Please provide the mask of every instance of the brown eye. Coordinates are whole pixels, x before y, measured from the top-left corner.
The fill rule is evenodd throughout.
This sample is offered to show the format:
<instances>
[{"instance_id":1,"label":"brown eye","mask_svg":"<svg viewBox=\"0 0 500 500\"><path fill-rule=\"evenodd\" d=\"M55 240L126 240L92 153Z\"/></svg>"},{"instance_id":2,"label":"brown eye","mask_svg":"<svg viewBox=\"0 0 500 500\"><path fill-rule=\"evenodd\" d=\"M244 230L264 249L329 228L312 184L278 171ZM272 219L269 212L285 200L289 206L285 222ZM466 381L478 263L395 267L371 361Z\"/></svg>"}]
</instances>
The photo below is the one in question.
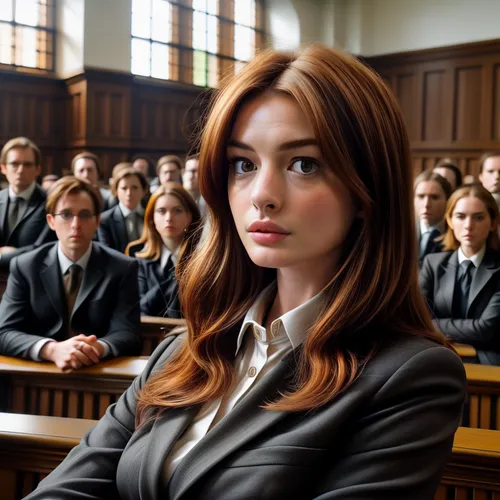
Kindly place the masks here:
<instances>
[{"instance_id":1,"label":"brown eye","mask_svg":"<svg viewBox=\"0 0 500 500\"><path fill-rule=\"evenodd\" d=\"M305 159L301 159L295 160L292 164L291 169L295 172L304 175L310 175L316 172L319 167L315 161L311 159L303 158Z\"/></svg>"}]
</instances>

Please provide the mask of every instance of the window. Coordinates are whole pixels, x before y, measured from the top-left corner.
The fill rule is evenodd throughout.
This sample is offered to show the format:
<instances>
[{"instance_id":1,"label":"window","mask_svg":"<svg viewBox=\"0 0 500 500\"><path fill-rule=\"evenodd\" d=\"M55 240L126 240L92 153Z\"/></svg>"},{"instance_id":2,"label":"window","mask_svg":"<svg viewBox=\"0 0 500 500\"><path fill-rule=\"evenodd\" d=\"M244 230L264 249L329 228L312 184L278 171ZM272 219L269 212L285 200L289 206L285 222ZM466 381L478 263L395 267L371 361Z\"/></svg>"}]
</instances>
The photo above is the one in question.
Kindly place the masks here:
<instances>
[{"instance_id":1,"label":"window","mask_svg":"<svg viewBox=\"0 0 500 500\"><path fill-rule=\"evenodd\" d=\"M237 71L254 55L256 48L261 47L264 41L263 22L263 0L132 0L132 15L131 70L133 74L179 81L207 87L216 87L222 76L229 72Z\"/></svg>"},{"instance_id":2,"label":"window","mask_svg":"<svg viewBox=\"0 0 500 500\"><path fill-rule=\"evenodd\" d=\"M54 72L55 48L55 0L0 0L0 67L4 65L17 68L30 68L47 72Z\"/></svg>"}]
</instances>

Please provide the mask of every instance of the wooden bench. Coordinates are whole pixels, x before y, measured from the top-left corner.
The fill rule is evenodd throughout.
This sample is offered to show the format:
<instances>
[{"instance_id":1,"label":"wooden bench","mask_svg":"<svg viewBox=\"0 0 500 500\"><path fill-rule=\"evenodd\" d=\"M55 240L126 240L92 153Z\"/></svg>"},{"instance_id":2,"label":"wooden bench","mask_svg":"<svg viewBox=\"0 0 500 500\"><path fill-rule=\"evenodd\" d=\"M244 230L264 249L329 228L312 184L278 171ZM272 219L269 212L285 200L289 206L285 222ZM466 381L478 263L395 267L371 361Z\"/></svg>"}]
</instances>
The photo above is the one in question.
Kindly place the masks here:
<instances>
[{"instance_id":1,"label":"wooden bench","mask_svg":"<svg viewBox=\"0 0 500 500\"><path fill-rule=\"evenodd\" d=\"M141 331L143 339L143 343L142 356L147 356L151 355L158 345L164 339L165 335L175 328L185 326L187 322L183 319L179 319L158 317L142 316L141 319Z\"/></svg>"},{"instance_id":2,"label":"wooden bench","mask_svg":"<svg viewBox=\"0 0 500 500\"><path fill-rule=\"evenodd\" d=\"M51 363L43 363L8 357L0 356L0 386L4 391L0 410L25 414L92 419L99 419L110 404L114 403L129 386L134 378L141 373L147 362L147 357L129 357L117 358L89 367L72 372L64 373Z\"/></svg>"},{"instance_id":3,"label":"wooden bench","mask_svg":"<svg viewBox=\"0 0 500 500\"><path fill-rule=\"evenodd\" d=\"M462 425L466 427L486 429L500 430L500 367L476 364L465 364L468 386L468 399L464 409L464 413Z\"/></svg>"},{"instance_id":4,"label":"wooden bench","mask_svg":"<svg viewBox=\"0 0 500 500\"><path fill-rule=\"evenodd\" d=\"M33 491L41 480L60 464L72 448L78 444L83 436L95 425L97 421L89 420L0 413L0 480L2 500L19 500Z\"/></svg>"},{"instance_id":5,"label":"wooden bench","mask_svg":"<svg viewBox=\"0 0 500 500\"><path fill-rule=\"evenodd\" d=\"M434 500L500 500L500 432L491 430L464 428L460 427L456 434L451 458L447 465Z\"/></svg>"},{"instance_id":6,"label":"wooden bench","mask_svg":"<svg viewBox=\"0 0 500 500\"><path fill-rule=\"evenodd\" d=\"M455 349L457 353L464 362L471 361L475 360L477 356L477 353L474 347L470 346L471 345L461 344L456 343L452 345Z\"/></svg>"}]
</instances>

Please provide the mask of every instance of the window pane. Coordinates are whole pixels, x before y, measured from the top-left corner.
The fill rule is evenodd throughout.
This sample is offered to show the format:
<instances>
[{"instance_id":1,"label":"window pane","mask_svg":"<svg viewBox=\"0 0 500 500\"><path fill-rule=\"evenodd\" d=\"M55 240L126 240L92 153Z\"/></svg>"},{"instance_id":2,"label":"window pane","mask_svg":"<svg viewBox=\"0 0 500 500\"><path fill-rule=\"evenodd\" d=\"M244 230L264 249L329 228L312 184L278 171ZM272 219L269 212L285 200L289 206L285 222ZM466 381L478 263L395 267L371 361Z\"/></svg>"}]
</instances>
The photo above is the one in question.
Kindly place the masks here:
<instances>
[{"instance_id":1,"label":"window pane","mask_svg":"<svg viewBox=\"0 0 500 500\"><path fill-rule=\"evenodd\" d=\"M40 8L38 0L16 0L15 21L22 24L33 26L37 26L39 18L39 8ZM6 0L0 0L1 2Z\"/></svg>"},{"instance_id":2,"label":"window pane","mask_svg":"<svg viewBox=\"0 0 500 500\"><path fill-rule=\"evenodd\" d=\"M217 26L218 22L216 17L211 15L207 17L207 49L209 52L216 53L218 52L217 35Z\"/></svg>"},{"instance_id":3,"label":"window pane","mask_svg":"<svg viewBox=\"0 0 500 500\"><path fill-rule=\"evenodd\" d=\"M193 14L193 36L192 45L194 49L206 50L207 43L206 41L207 35L206 31L207 29L206 25L207 15L196 11Z\"/></svg>"},{"instance_id":4,"label":"window pane","mask_svg":"<svg viewBox=\"0 0 500 500\"><path fill-rule=\"evenodd\" d=\"M218 4L217 0L207 0L207 6L206 10L208 13L213 15L217 15L217 4Z\"/></svg>"},{"instance_id":5,"label":"window pane","mask_svg":"<svg viewBox=\"0 0 500 500\"><path fill-rule=\"evenodd\" d=\"M151 34L151 0L133 0L132 9L132 36L136 36L146 38L150 38Z\"/></svg>"},{"instance_id":6,"label":"window pane","mask_svg":"<svg viewBox=\"0 0 500 500\"><path fill-rule=\"evenodd\" d=\"M193 84L201 86L207 86L207 56L205 52L198 51L194 51L193 56Z\"/></svg>"},{"instance_id":7,"label":"window pane","mask_svg":"<svg viewBox=\"0 0 500 500\"><path fill-rule=\"evenodd\" d=\"M255 27L255 0L235 0L234 5L234 19L236 23L241 24L252 27Z\"/></svg>"},{"instance_id":8,"label":"window pane","mask_svg":"<svg viewBox=\"0 0 500 500\"><path fill-rule=\"evenodd\" d=\"M151 76L156 78L169 79L169 47L166 45L158 43L152 43L152 65Z\"/></svg>"},{"instance_id":9,"label":"window pane","mask_svg":"<svg viewBox=\"0 0 500 500\"><path fill-rule=\"evenodd\" d=\"M37 30L33 28L16 27L16 51L15 64L21 66L32 67L36 67L37 57Z\"/></svg>"},{"instance_id":10,"label":"window pane","mask_svg":"<svg viewBox=\"0 0 500 500\"><path fill-rule=\"evenodd\" d=\"M134 74L146 76L150 76L151 71L150 50L150 42L143 40L133 38L131 47L132 57L131 71Z\"/></svg>"},{"instance_id":11,"label":"window pane","mask_svg":"<svg viewBox=\"0 0 500 500\"><path fill-rule=\"evenodd\" d=\"M216 87L218 83L218 64L217 57L215 56L210 56L209 54L208 59L208 86L212 87Z\"/></svg>"},{"instance_id":12,"label":"window pane","mask_svg":"<svg viewBox=\"0 0 500 500\"><path fill-rule=\"evenodd\" d=\"M239 25L235 25L234 50L234 57L239 60L249 61L253 57L255 50L255 32L253 29L243 26Z\"/></svg>"},{"instance_id":13,"label":"window pane","mask_svg":"<svg viewBox=\"0 0 500 500\"><path fill-rule=\"evenodd\" d=\"M163 42L169 42L171 39L171 7L170 3L164 0L153 0L152 25L152 39Z\"/></svg>"},{"instance_id":14,"label":"window pane","mask_svg":"<svg viewBox=\"0 0 500 500\"><path fill-rule=\"evenodd\" d=\"M12 21L13 19L13 11L12 7L13 5L12 0L0 0L0 20Z\"/></svg>"},{"instance_id":15,"label":"window pane","mask_svg":"<svg viewBox=\"0 0 500 500\"><path fill-rule=\"evenodd\" d=\"M5 64L12 64L12 45L13 29L11 25L3 23L0 23L0 63Z\"/></svg>"}]
</instances>

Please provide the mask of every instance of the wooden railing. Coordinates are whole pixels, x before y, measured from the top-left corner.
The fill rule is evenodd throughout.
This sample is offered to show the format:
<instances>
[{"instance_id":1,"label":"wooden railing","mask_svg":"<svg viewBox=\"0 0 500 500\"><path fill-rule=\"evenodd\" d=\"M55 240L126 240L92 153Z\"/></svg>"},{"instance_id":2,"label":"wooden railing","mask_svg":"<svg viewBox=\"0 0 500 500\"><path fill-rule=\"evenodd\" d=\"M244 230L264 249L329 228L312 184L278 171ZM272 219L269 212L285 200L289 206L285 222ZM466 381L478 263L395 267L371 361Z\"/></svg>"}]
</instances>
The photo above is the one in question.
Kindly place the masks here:
<instances>
[{"instance_id":1,"label":"wooden railing","mask_svg":"<svg viewBox=\"0 0 500 500\"><path fill-rule=\"evenodd\" d=\"M109 360L93 366L67 373L63 373L52 363L29 361L10 357L0 356L0 385L4 392L1 410L12 412L39 415L91 419L99 419L110 404L114 403L127 388L135 377L140 374L147 362L147 357L126 357Z\"/></svg>"},{"instance_id":2,"label":"wooden railing","mask_svg":"<svg viewBox=\"0 0 500 500\"><path fill-rule=\"evenodd\" d=\"M464 360L464 362L470 361L476 359L477 355L475 348L469 345L454 343L453 346L460 357L460 358Z\"/></svg>"},{"instance_id":3,"label":"wooden railing","mask_svg":"<svg viewBox=\"0 0 500 500\"><path fill-rule=\"evenodd\" d=\"M69 452L97 422L89 420L0 413L0 499L5 500L19 500L33 491L41 480L60 464Z\"/></svg>"},{"instance_id":4,"label":"wooden railing","mask_svg":"<svg viewBox=\"0 0 500 500\"><path fill-rule=\"evenodd\" d=\"M182 327L186 325L185 319L164 318L160 317L141 316L141 331L143 339L143 348L141 353L143 356L147 356L151 355L158 345L164 338L166 334L170 332L175 328Z\"/></svg>"},{"instance_id":5,"label":"wooden railing","mask_svg":"<svg viewBox=\"0 0 500 500\"><path fill-rule=\"evenodd\" d=\"M489 430L464 428L460 427L456 434L451 458L447 465L439 487L434 500L500 500L500 432Z\"/></svg>"}]
</instances>

